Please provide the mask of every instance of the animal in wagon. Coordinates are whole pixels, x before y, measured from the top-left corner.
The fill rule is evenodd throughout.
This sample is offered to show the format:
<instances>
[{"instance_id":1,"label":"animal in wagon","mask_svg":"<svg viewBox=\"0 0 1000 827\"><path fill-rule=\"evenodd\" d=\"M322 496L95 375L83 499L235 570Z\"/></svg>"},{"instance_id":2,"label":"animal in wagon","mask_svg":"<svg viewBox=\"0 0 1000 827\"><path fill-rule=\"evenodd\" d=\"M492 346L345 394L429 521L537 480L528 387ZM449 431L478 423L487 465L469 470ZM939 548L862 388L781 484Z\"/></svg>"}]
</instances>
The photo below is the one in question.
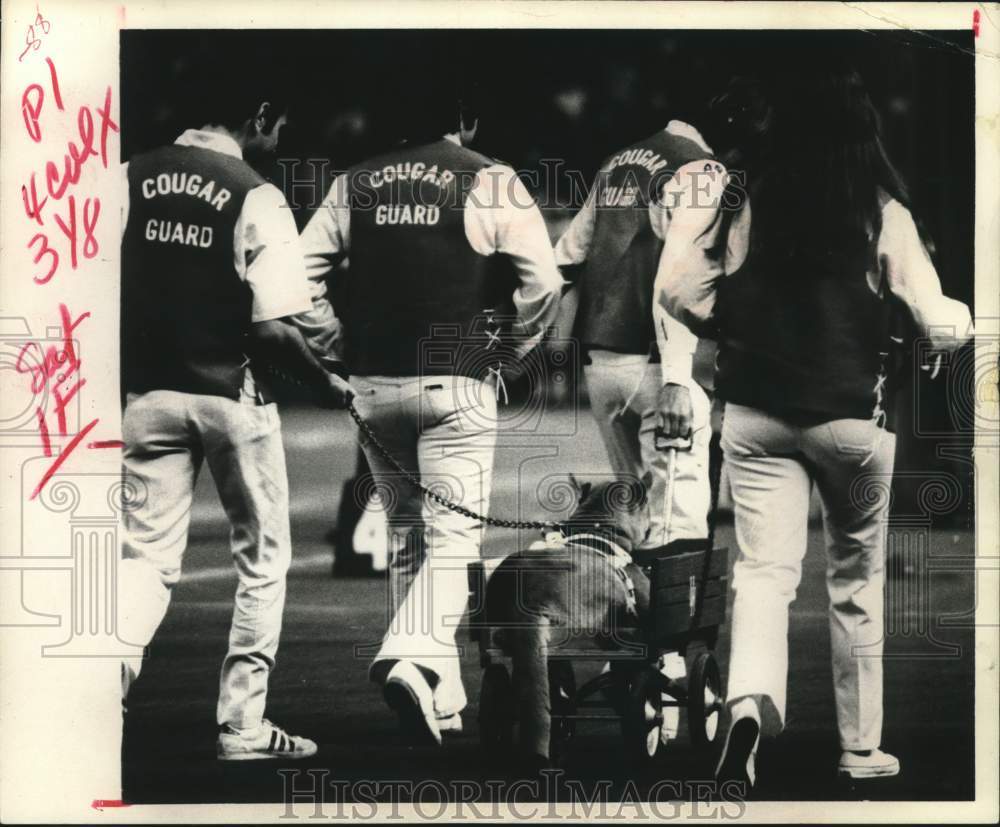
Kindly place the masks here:
<instances>
[{"instance_id":1,"label":"animal in wagon","mask_svg":"<svg viewBox=\"0 0 1000 827\"><path fill-rule=\"evenodd\" d=\"M651 527L647 494L652 477L648 473L642 481L579 484L571 477L579 501L571 517L560 526L565 540L537 544L506 557L494 570L486 586L485 623L496 629L494 641L512 661L513 683L519 721L518 754L524 768L535 771L551 764L550 743L552 724L550 681L550 655L558 653L559 642L588 639L607 649L642 642L641 619L649 614L650 581L641 567L632 562L630 553L643 542Z\"/></svg>"}]
</instances>

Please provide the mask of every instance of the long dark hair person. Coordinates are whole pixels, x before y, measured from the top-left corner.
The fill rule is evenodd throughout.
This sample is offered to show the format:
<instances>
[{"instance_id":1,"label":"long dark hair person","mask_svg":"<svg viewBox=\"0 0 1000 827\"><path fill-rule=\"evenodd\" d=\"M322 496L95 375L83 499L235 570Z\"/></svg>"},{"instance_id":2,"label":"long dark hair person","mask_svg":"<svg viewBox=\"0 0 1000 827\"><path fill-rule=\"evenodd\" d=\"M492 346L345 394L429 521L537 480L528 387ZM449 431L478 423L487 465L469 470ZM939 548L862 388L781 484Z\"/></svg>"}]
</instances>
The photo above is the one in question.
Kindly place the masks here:
<instances>
[{"instance_id":1,"label":"long dark hair person","mask_svg":"<svg viewBox=\"0 0 1000 827\"><path fill-rule=\"evenodd\" d=\"M852 67L832 65L825 57L821 64L798 61L783 65L781 71L733 79L724 93L713 99L709 106L708 126L743 193L749 193L752 209L751 249L764 255L814 260L873 253L881 228L881 208L890 197L909 209L912 202L903 180L888 157L881 134L880 119L859 74Z\"/></svg>"}]
</instances>

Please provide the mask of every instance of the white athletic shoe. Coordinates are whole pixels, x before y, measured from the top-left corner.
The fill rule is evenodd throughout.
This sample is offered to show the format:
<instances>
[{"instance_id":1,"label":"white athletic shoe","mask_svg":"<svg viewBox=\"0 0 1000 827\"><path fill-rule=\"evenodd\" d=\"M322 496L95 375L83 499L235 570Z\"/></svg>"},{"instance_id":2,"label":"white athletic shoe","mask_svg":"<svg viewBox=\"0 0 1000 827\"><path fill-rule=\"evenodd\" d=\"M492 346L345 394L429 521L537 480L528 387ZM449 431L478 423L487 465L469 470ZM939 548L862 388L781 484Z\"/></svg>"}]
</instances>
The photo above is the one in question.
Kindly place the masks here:
<instances>
[{"instance_id":1,"label":"white athletic shoe","mask_svg":"<svg viewBox=\"0 0 1000 827\"><path fill-rule=\"evenodd\" d=\"M401 729L417 743L441 745L441 731L434 710L433 693L432 689L418 667L409 661L399 660L388 673L383 690L386 702L399 716Z\"/></svg>"},{"instance_id":2,"label":"white athletic shoe","mask_svg":"<svg viewBox=\"0 0 1000 827\"><path fill-rule=\"evenodd\" d=\"M437 722L438 728L441 733L458 734L463 731L463 722L460 713L455 713L449 716L437 717Z\"/></svg>"},{"instance_id":3,"label":"white athletic shoe","mask_svg":"<svg viewBox=\"0 0 1000 827\"><path fill-rule=\"evenodd\" d=\"M849 776L855 779L864 779L896 776L900 771L900 765L897 758L878 749L874 749L865 754L849 751L844 751L840 759L838 770L839 774Z\"/></svg>"},{"instance_id":4,"label":"white athletic shoe","mask_svg":"<svg viewBox=\"0 0 1000 827\"><path fill-rule=\"evenodd\" d=\"M217 744L217 756L219 760L242 760L301 759L314 755L318 749L316 743L300 736L290 736L283 730L264 719L259 727L253 729L239 730L227 725L219 734Z\"/></svg>"}]
</instances>

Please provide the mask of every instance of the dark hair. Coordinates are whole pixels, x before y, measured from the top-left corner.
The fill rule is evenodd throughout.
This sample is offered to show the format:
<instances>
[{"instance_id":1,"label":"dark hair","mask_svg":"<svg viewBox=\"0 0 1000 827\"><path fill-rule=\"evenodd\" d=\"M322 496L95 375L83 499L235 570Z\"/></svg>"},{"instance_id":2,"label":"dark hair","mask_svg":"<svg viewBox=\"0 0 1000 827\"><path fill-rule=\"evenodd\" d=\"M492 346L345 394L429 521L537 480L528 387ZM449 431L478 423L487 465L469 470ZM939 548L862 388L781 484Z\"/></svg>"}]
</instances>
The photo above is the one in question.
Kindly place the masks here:
<instances>
[{"instance_id":1,"label":"dark hair","mask_svg":"<svg viewBox=\"0 0 1000 827\"><path fill-rule=\"evenodd\" d=\"M904 183L888 157L881 135L879 117L859 74L847 66L831 66L825 61L821 67L802 62L783 65L782 70L763 77L735 79L725 93L713 101L711 126L729 147L737 169L743 168L753 210L751 241L753 249L767 248L787 255L872 254L881 228L881 208L889 197L910 208L910 198Z\"/></svg>"},{"instance_id":2,"label":"dark hair","mask_svg":"<svg viewBox=\"0 0 1000 827\"><path fill-rule=\"evenodd\" d=\"M461 78L455 78L453 66L448 72L453 76L446 76L440 71L430 71L422 83L416 83L411 79L406 79L402 87L394 83L394 89L381 95L379 104L383 109L382 118L397 139L405 139L413 143L422 143L439 139L442 135L458 131L461 122L470 127L481 114L481 90L476 82Z\"/></svg>"},{"instance_id":3,"label":"dark hair","mask_svg":"<svg viewBox=\"0 0 1000 827\"><path fill-rule=\"evenodd\" d=\"M256 54L246 59L220 66L214 49L205 54L204 50L183 66L179 74L175 96L187 127L199 127L206 124L220 125L235 130L255 117L262 103L267 102L271 105L265 132L269 132L279 117L289 109L293 84L286 71L280 68L282 64L263 54Z\"/></svg>"}]
</instances>

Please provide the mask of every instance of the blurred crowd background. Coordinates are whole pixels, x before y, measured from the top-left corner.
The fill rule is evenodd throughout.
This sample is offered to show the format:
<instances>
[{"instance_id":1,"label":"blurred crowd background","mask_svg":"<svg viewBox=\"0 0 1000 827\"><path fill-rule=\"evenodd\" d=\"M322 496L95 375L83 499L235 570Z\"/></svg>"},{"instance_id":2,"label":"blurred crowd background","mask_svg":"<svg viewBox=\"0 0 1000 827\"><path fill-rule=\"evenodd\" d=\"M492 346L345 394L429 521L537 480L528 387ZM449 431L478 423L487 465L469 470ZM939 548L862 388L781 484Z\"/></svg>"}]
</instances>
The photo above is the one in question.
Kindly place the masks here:
<instances>
[{"instance_id":1,"label":"blurred crowd background","mask_svg":"<svg viewBox=\"0 0 1000 827\"><path fill-rule=\"evenodd\" d=\"M569 185L576 172L589 182L607 154L663 127L674 117L697 125L702 107L733 75L750 74L762 65L793 70L795 54L847 56L861 73L882 116L888 151L912 190L914 209L936 246L935 259L946 293L973 306L974 178L974 69L972 32L710 31L531 30L129 31L122 32L122 158L173 140L185 128L198 126L204 98L216 83L239 83L242 67L265 65L287 89L292 107L276 161L262 172L286 192L301 228L316 208L334 173L388 148L398 139L400 120L455 82L475 87L481 121L475 149L514 165L541 204L554 240L583 200ZM921 474L952 472L963 482L963 505L948 517L960 524L971 523L971 348L945 367L934 381L915 365L896 417L899 439L897 469L919 472L916 478L898 475L896 511L917 507ZM555 404L584 395L576 377L553 384L543 366L532 374L544 380L514 393L544 394Z\"/></svg>"}]
</instances>

